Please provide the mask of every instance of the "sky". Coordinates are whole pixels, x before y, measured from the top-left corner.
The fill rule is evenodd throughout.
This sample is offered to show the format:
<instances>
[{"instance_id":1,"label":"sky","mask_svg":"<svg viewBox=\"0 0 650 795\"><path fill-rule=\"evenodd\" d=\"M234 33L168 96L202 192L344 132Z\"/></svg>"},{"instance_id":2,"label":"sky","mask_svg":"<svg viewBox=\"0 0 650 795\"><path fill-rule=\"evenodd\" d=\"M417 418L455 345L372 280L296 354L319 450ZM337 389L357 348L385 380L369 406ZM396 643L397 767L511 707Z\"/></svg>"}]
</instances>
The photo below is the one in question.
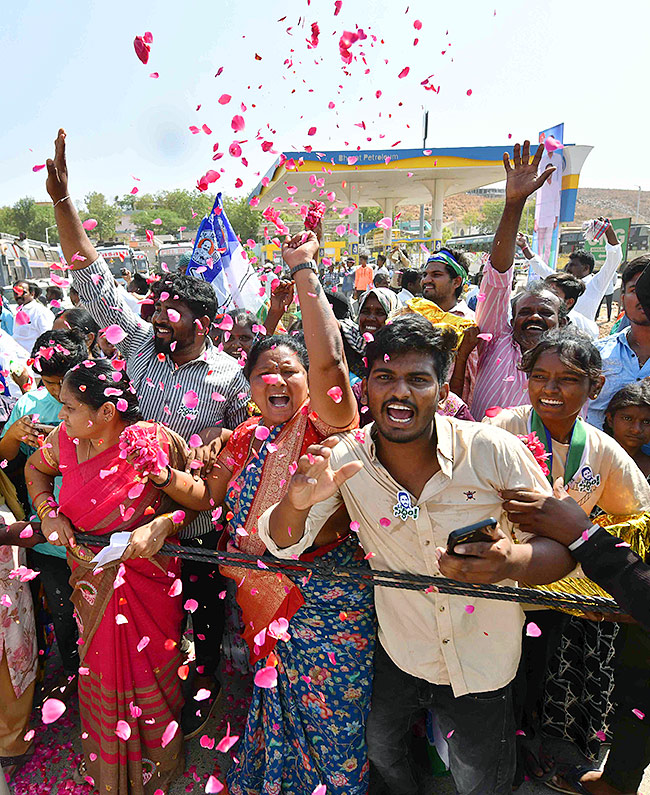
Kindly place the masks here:
<instances>
[{"instance_id":1,"label":"sky","mask_svg":"<svg viewBox=\"0 0 650 795\"><path fill-rule=\"evenodd\" d=\"M422 0L344 0L336 17L334 0L251 0L247 2L86 0L25 0L5 6L0 34L2 97L0 206L28 195L45 202L45 170L32 171L51 155L58 126L67 130L70 191L77 200L95 189L112 199L137 187L140 193L193 186L208 169L225 169L210 191L247 196L278 156L261 150L262 140L273 141L273 151L351 149L415 148L422 145L422 111L429 109L429 147L508 145L564 121L566 142L594 146L582 170L581 186L650 190L650 159L643 154L650 120L644 85L650 57L646 40L650 22L650 4L621 0L616 4L578 0L536 3L513 0L458 0L452 4ZM338 49L341 33L361 28L368 38L351 45L354 60L346 70ZM154 35L148 65L136 57L132 41L147 30ZM247 165L227 152L234 139L240 142ZM230 124L235 114L245 119L245 129L236 133ZM317 47L308 48L314 21L320 28ZM420 83L428 77L440 92L426 90ZM225 156L213 162L214 144ZM224 93L233 97L227 105L218 103Z\"/></svg>"}]
</instances>

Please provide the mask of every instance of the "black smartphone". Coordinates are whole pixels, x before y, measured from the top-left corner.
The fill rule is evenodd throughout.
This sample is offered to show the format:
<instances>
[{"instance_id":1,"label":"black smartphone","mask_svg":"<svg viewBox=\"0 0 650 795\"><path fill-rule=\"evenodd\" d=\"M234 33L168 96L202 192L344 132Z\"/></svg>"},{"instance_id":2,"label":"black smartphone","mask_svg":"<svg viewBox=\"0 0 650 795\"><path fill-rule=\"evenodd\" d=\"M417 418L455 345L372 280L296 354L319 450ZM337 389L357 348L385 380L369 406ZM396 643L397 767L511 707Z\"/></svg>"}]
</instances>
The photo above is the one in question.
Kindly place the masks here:
<instances>
[{"instance_id":1,"label":"black smartphone","mask_svg":"<svg viewBox=\"0 0 650 795\"><path fill-rule=\"evenodd\" d=\"M41 433L47 435L53 431L57 426L45 424L38 423L34 423L36 429Z\"/></svg>"},{"instance_id":2,"label":"black smartphone","mask_svg":"<svg viewBox=\"0 0 650 795\"><path fill-rule=\"evenodd\" d=\"M449 534L447 544L447 554L456 554L454 550L456 546L467 543L484 542L492 542L495 540L492 532L496 529L497 523L496 519L489 517L489 518L455 530Z\"/></svg>"}]
</instances>

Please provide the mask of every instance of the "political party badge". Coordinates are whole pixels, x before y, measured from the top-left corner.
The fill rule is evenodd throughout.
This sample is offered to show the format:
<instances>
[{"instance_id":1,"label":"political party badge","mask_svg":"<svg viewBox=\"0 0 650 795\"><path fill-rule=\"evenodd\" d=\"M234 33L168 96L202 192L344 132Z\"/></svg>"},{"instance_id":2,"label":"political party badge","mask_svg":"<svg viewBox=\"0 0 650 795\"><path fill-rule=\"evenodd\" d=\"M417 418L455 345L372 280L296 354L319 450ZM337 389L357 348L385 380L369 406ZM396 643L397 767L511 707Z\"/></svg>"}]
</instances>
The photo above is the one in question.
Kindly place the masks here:
<instances>
[{"instance_id":1,"label":"political party badge","mask_svg":"<svg viewBox=\"0 0 650 795\"><path fill-rule=\"evenodd\" d=\"M416 520L419 514L419 506L413 506L411 502L411 497L409 493L405 491L399 491L397 495L397 501L393 508L393 512L394 516L405 521L409 518Z\"/></svg>"}]
</instances>

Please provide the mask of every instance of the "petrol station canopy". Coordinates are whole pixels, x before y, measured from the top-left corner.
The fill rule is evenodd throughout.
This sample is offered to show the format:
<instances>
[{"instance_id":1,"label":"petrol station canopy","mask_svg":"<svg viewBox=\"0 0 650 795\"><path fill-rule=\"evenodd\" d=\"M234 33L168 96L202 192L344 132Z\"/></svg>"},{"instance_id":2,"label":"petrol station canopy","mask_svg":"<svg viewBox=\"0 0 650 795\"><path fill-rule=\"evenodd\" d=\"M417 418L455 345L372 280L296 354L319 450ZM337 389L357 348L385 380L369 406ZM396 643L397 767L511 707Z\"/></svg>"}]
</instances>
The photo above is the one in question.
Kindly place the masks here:
<instances>
[{"instance_id":1,"label":"petrol station canopy","mask_svg":"<svg viewBox=\"0 0 650 795\"><path fill-rule=\"evenodd\" d=\"M442 239L443 205L446 197L495 183L504 180L503 154L507 151L512 158L513 146L509 145L429 149L392 149L367 151L286 152L280 157L248 198L259 197L258 208L262 210L272 204L277 210L307 203L311 199L323 200L330 206L325 194L335 193L335 206L340 209L347 206L379 206L387 217L392 218L399 206L431 204L431 241L434 245ZM566 145L562 151L564 166L562 178L562 220L573 220L580 170L592 146ZM350 242L358 241L358 209L345 219L350 228ZM384 241L390 244L390 230L386 231ZM291 195L286 189L292 185Z\"/></svg>"}]
</instances>

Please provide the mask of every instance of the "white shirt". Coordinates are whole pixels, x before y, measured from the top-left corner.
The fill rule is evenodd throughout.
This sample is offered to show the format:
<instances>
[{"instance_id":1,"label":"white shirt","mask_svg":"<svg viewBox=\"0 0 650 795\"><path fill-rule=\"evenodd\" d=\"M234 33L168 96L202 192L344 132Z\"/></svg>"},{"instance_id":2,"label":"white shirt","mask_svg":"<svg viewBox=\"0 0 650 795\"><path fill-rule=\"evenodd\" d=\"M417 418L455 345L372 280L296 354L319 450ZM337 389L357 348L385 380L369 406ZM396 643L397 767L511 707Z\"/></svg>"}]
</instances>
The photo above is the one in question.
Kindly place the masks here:
<instances>
[{"instance_id":1,"label":"white shirt","mask_svg":"<svg viewBox=\"0 0 650 795\"><path fill-rule=\"evenodd\" d=\"M606 242L606 261L597 273L588 274L582 281L586 286L585 292L577 299L574 309L588 319L594 321L603 297L607 292L622 260L622 249L620 244L612 245ZM538 255L534 255L528 262L534 273L543 279L555 272Z\"/></svg>"},{"instance_id":2,"label":"white shirt","mask_svg":"<svg viewBox=\"0 0 650 795\"><path fill-rule=\"evenodd\" d=\"M5 382L11 396L17 398L23 394L20 388L14 381L11 375L12 368L18 373L22 372L29 357L29 353L23 348L8 334L0 330L0 367Z\"/></svg>"},{"instance_id":3,"label":"white shirt","mask_svg":"<svg viewBox=\"0 0 650 795\"><path fill-rule=\"evenodd\" d=\"M294 545L280 549L269 535L269 518L273 505L258 518L258 535L275 557L289 560L309 547L328 518L344 502L351 520L359 522L358 538L366 551L374 553L369 562L373 569L440 576L435 548L445 546L451 530L494 516L506 535L513 530L521 543L532 537L509 524L498 489L527 488L550 495L550 485L526 446L501 429L491 428L489 434L480 429L490 427L439 415L435 418L438 441L437 454L440 469L425 485L418 500L404 491L376 457L372 423L360 431L342 434L330 457L333 470L352 460L361 460L365 467L342 485L334 496L310 508L303 537ZM376 586L375 601L381 644L396 665L405 672L435 684L451 684L455 696L497 690L513 680L519 662L523 610L518 603ZM418 509L416 517L400 518L393 509L403 498Z\"/></svg>"},{"instance_id":4,"label":"white shirt","mask_svg":"<svg viewBox=\"0 0 650 795\"><path fill-rule=\"evenodd\" d=\"M397 295L398 300L400 301L402 305L405 305L407 302L415 297L408 289L402 288L400 292Z\"/></svg>"},{"instance_id":5,"label":"white shirt","mask_svg":"<svg viewBox=\"0 0 650 795\"><path fill-rule=\"evenodd\" d=\"M14 322L14 330L13 334L14 340L26 350L30 355L37 338L43 333L52 329L55 318L54 314L46 307L41 304L38 300L34 299L28 303L18 307ZM25 318L25 314L29 322L23 323L19 322Z\"/></svg>"},{"instance_id":6,"label":"white shirt","mask_svg":"<svg viewBox=\"0 0 650 795\"><path fill-rule=\"evenodd\" d=\"M595 321L589 319L574 309L569 312L569 319L577 329L594 340L598 339L599 335L599 330Z\"/></svg>"}]
</instances>

